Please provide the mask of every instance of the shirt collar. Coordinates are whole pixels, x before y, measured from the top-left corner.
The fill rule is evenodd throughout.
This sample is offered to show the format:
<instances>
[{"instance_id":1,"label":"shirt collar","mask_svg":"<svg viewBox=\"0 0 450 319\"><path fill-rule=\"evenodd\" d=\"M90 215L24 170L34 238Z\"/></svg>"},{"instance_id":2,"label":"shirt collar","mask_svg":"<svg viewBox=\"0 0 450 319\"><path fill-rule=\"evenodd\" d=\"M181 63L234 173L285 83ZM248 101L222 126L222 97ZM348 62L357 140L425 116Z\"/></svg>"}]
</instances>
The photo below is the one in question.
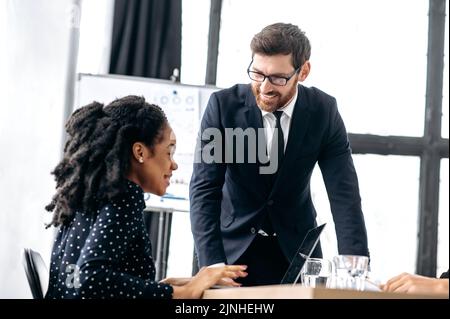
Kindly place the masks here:
<instances>
[{"instance_id":1,"label":"shirt collar","mask_svg":"<svg viewBox=\"0 0 450 319\"><path fill-rule=\"evenodd\" d=\"M277 110L279 111L283 111L285 115L286 115L290 118L292 118L293 111L297 100L298 94L298 86L295 93L295 94L291 101L285 106ZM263 117L265 117L269 112L265 111L260 108Z\"/></svg>"}]
</instances>

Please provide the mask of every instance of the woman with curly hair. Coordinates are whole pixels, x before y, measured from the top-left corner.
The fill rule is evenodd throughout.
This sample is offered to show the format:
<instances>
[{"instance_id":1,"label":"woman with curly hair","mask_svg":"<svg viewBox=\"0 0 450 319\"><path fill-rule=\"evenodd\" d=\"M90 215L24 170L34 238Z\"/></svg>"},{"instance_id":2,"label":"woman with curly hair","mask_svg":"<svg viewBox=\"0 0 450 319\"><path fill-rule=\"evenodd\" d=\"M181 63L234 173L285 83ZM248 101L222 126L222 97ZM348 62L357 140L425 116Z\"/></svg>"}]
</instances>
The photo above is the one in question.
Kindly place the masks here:
<instances>
[{"instance_id":1,"label":"woman with curly hair","mask_svg":"<svg viewBox=\"0 0 450 319\"><path fill-rule=\"evenodd\" d=\"M56 193L46 209L54 214L50 226L59 227L51 257L50 280L46 298L200 298L204 290L216 284L239 286L233 279L246 276L246 266L233 265L211 268L202 268L196 276L188 279L169 278L155 283L155 270L149 236L144 227L142 214L145 207L143 192L164 195L172 173L178 167L173 158L176 142L174 134L163 111L157 106L146 103L143 97L129 96L116 100L105 107L101 103L94 102L75 111L65 125L68 136L63 158L53 171L56 182Z\"/></svg>"}]
</instances>

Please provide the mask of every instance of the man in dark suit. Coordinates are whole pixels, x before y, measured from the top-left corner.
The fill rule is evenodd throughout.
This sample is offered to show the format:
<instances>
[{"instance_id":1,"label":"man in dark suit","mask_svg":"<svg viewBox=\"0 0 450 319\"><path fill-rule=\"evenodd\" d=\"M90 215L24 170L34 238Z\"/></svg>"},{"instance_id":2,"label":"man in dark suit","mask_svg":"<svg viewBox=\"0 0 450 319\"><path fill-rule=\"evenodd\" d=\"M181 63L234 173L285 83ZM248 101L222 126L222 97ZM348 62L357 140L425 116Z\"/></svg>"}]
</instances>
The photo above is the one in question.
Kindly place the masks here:
<instances>
[{"instance_id":1,"label":"man in dark suit","mask_svg":"<svg viewBox=\"0 0 450 319\"><path fill-rule=\"evenodd\" d=\"M290 262L307 231L316 225L316 213L310 196L310 179L315 163L319 164L327 190L335 223L339 254L368 255L367 237L361 206L358 183L345 126L339 114L335 99L316 88L308 88L298 84L306 79L310 71L309 59L311 50L309 40L298 27L290 24L277 23L266 27L254 37L251 43L252 59L247 72L252 81L250 85L239 84L212 94L202 119L200 137L190 187L191 225L200 267L223 263L248 265L248 277L240 281L245 285L279 284ZM321 257L320 244L312 256Z\"/></svg>"}]
</instances>

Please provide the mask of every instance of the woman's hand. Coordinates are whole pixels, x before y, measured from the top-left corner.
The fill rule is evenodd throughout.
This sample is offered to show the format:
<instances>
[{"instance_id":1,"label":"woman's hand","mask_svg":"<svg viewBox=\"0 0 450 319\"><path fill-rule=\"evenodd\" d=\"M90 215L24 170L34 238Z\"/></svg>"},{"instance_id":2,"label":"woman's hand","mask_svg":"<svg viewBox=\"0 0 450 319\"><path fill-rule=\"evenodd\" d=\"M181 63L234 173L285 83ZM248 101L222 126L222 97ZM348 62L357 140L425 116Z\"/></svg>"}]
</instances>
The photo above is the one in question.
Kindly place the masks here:
<instances>
[{"instance_id":1,"label":"woman's hand","mask_svg":"<svg viewBox=\"0 0 450 319\"><path fill-rule=\"evenodd\" d=\"M160 281L160 283L169 284L173 286L182 286L188 283L192 280L193 277L188 277L184 278L166 278Z\"/></svg>"},{"instance_id":2,"label":"woman's hand","mask_svg":"<svg viewBox=\"0 0 450 319\"><path fill-rule=\"evenodd\" d=\"M398 292L418 294L441 295L448 295L449 291L449 279L441 279L433 278L417 275L407 273L403 273L399 275L388 280L386 284L381 285L381 290L389 292Z\"/></svg>"},{"instance_id":3,"label":"woman's hand","mask_svg":"<svg viewBox=\"0 0 450 319\"><path fill-rule=\"evenodd\" d=\"M200 298L205 290L217 284L234 287L240 286L240 284L236 283L234 279L247 276L246 270L247 266L243 265L224 265L226 266L214 267L202 267L196 275L182 285L173 285L174 292L173 293L173 298L191 299L196 299ZM178 283L174 280L177 278L172 278L173 282ZM170 282L165 282L170 284Z\"/></svg>"}]
</instances>

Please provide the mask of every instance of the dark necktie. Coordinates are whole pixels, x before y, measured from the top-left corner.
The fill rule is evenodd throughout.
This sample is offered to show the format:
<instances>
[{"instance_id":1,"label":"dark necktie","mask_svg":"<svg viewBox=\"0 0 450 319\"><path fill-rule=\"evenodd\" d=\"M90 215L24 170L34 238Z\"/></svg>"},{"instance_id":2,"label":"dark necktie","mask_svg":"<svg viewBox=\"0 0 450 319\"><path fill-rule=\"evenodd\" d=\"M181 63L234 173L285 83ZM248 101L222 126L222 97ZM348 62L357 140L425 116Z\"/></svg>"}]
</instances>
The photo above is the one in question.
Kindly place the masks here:
<instances>
[{"instance_id":1,"label":"dark necktie","mask_svg":"<svg viewBox=\"0 0 450 319\"><path fill-rule=\"evenodd\" d=\"M281 122L280 122L283 111L275 111L273 113L276 119L276 124L272 141L271 155L271 159L273 159L275 155L278 159L277 163L277 167L276 171L273 175L274 179L275 179L278 172L279 171L283 161L284 157L284 136L283 131L281 127ZM275 132L277 132L277 137L275 140Z\"/></svg>"}]
</instances>

